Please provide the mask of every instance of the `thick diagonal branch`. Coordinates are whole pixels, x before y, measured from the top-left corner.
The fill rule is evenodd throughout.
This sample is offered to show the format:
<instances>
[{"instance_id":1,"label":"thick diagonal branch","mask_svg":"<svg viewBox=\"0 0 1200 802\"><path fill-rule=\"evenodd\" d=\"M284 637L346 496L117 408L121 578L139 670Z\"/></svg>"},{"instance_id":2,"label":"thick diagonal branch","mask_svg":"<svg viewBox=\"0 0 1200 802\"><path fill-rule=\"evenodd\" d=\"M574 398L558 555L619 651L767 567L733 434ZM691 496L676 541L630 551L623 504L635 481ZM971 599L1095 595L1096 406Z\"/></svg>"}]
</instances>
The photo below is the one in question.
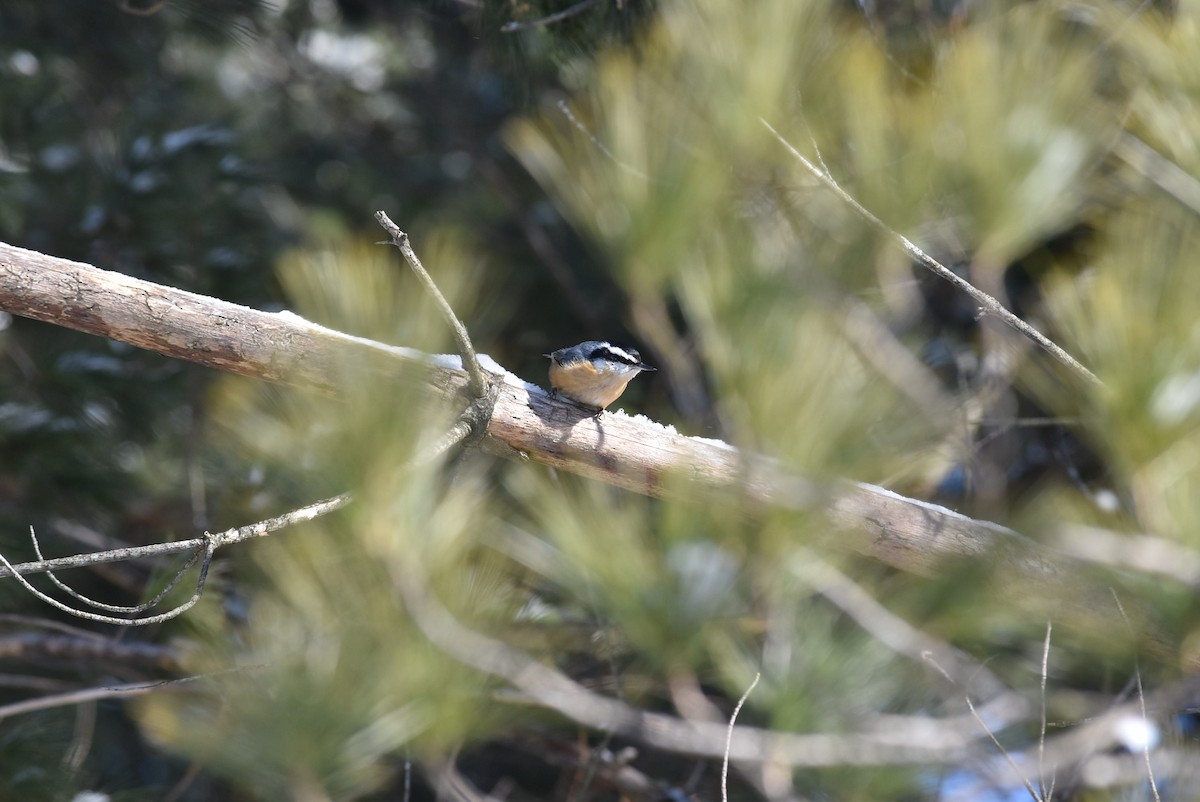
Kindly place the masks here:
<instances>
[{"instance_id":1,"label":"thick diagonal branch","mask_svg":"<svg viewBox=\"0 0 1200 802\"><path fill-rule=\"evenodd\" d=\"M855 548L907 570L931 571L947 556L972 556L1006 544L1014 546L1021 571L1046 577L1054 571L1049 562L1022 556L1028 544L1011 530L867 484L848 483L820 486L788 474L769 461L713 440L685 436L650 420L606 413L596 420L569 403L553 400L542 390L495 368L496 404L481 445L490 452L509 458L521 457L647 495L699 491L708 499L714 489L729 497L793 508L825 505L836 522L853 535ZM337 391L338 381L352 368L368 377L417 382L431 403L446 403L466 391L467 379L458 357L433 355L355 337L314 324L290 313L268 313L0 243L0 310L128 343L172 357L243 375Z\"/></svg>"}]
</instances>

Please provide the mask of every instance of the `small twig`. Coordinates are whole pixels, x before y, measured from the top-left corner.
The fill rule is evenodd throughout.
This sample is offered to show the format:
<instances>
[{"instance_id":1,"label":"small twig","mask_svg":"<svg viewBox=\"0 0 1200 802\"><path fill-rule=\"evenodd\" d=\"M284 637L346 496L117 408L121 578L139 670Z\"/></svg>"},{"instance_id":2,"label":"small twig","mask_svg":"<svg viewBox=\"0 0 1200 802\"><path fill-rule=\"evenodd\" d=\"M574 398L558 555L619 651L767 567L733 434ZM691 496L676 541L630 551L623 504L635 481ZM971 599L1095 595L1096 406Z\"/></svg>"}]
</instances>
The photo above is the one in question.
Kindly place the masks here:
<instances>
[{"instance_id":1,"label":"small twig","mask_svg":"<svg viewBox=\"0 0 1200 802\"><path fill-rule=\"evenodd\" d=\"M1089 57L1095 57L1102 51L1108 51L1121 37L1126 29L1152 4L1153 0L1144 0L1130 12L1120 24L1112 28L1109 34L1088 53Z\"/></svg>"},{"instance_id":2,"label":"small twig","mask_svg":"<svg viewBox=\"0 0 1200 802\"><path fill-rule=\"evenodd\" d=\"M6 688L45 691L57 691L70 685L67 681L47 678L43 676L36 676L0 673L0 688Z\"/></svg>"},{"instance_id":3,"label":"small twig","mask_svg":"<svg viewBox=\"0 0 1200 802\"><path fill-rule=\"evenodd\" d=\"M111 550L13 565L4 560L5 567L0 567L0 578L28 574L150 557L158 557L198 550L206 545L208 538L202 537L182 541ZM342 494L260 522L227 530L212 536L221 545L228 545L267 535L293 524L314 519L344 506L352 500L349 494Z\"/></svg>"},{"instance_id":4,"label":"small twig","mask_svg":"<svg viewBox=\"0 0 1200 802\"><path fill-rule=\"evenodd\" d=\"M418 455L413 461L413 465L421 465L431 462L459 443L467 439L474 430L470 422L461 418L449 429L426 451Z\"/></svg>"},{"instance_id":5,"label":"small twig","mask_svg":"<svg viewBox=\"0 0 1200 802\"><path fill-rule=\"evenodd\" d=\"M1043 798L1048 799L1052 798L1055 781L1051 778L1049 790L1046 789L1044 764L1045 744L1047 725L1047 705L1046 698L1048 671L1048 660L1050 651L1052 627L1052 623L1048 619L1042 659L1040 691L1041 699L1041 715L1040 732L1038 746L1038 761L1039 783Z\"/></svg>"},{"instance_id":6,"label":"small twig","mask_svg":"<svg viewBox=\"0 0 1200 802\"><path fill-rule=\"evenodd\" d=\"M0 615L0 624L7 623L18 624L25 628L39 628L68 635L75 638L88 639L98 642L109 642L108 636L68 624L64 622L27 615L7 613Z\"/></svg>"},{"instance_id":7,"label":"small twig","mask_svg":"<svg viewBox=\"0 0 1200 802\"><path fill-rule=\"evenodd\" d=\"M1150 757L1151 738L1145 738L1142 745L1142 749L1147 777L1155 802L1162 802L1157 786ZM1134 666L1139 705L1142 721L1144 725L1148 724L1145 697L1140 669L1140 661L1135 650L1134 659ZM1134 635L1132 625L1115 589L1109 588L1122 618L1131 635Z\"/></svg>"},{"instance_id":8,"label":"small twig","mask_svg":"<svg viewBox=\"0 0 1200 802\"><path fill-rule=\"evenodd\" d=\"M557 23L580 13L595 4L599 0L582 0L574 5L555 13L534 20L524 21L510 21L500 28L501 33L511 33Z\"/></svg>"},{"instance_id":9,"label":"small twig","mask_svg":"<svg viewBox=\"0 0 1200 802\"><path fill-rule=\"evenodd\" d=\"M1158 789L1150 756L1151 738L1145 738L1142 751L1147 775L1147 779L1151 788L1155 802L1162 802ZM1137 683L1140 711L1143 722L1147 722L1147 716L1145 698L1140 671L1140 666L1135 659L1135 672Z\"/></svg>"},{"instance_id":10,"label":"small twig","mask_svg":"<svg viewBox=\"0 0 1200 802\"><path fill-rule=\"evenodd\" d=\"M455 446L461 443L468 446L476 444L481 441L487 432L488 423L492 414L499 395L499 384L494 382L489 385L488 393L484 397L475 399L466 407L452 426L431 445L413 457L409 463L409 467L422 467L428 465Z\"/></svg>"},{"instance_id":11,"label":"small twig","mask_svg":"<svg viewBox=\"0 0 1200 802\"><path fill-rule=\"evenodd\" d=\"M1003 746L979 713L971 699L969 693L964 690L963 697L972 717L1001 754L1014 772L1018 776L1035 802L1045 802L1044 798L1037 791L1028 777L1020 768L1012 756ZM932 652L923 653L923 658L951 683L958 686L957 682L946 669L941 666Z\"/></svg>"},{"instance_id":12,"label":"small twig","mask_svg":"<svg viewBox=\"0 0 1200 802\"><path fill-rule=\"evenodd\" d=\"M996 698L1012 696L1011 690L989 670L946 642L929 635L890 611L861 586L815 553L807 549L799 549L788 564L791 573L800 578L882 644L896 653L933 666L950 682L958 688L970 683L984 686L986 695Z\"/></svg>"},{"instance_id":13,"label":"small twig","mask_svg":"<svg viewBox=\"0 0 1200 802\"><path fill-rule=\"evenodd\" d=\"M201 760L197 759L192 761L183 774L164 798L164 802L177 802L182 796L193 784L206 766Z\"/></svg>"},{"instance_id":14,"label":"small twig","mask_svg":"<svg viewBox=\"0 0 1200 802\"><path fill-rule=\"evenodd\" d=\"M83 764L89 753L94 742L97 712L95 701L78 705L75 711L75 725L70 747L62 760L65 771L70 774L77 772Z\"/></svg>"},{"instance_id":15,"label":"small twig","mask_svg":"<svg viewBox=\"0 0 1200 802\"><path fill-rule=\"evenodd\" d=\"M557 106L564 116L582 133L591 141L593 145L618 166L630 173L646 180L651 180L649 175L635 167L620 160L613 151L609 148L594 134L589 130L585 124L574 115L566 101L559 100Z\"/></svg>"},{"instance_id":16,"label":"small twig","mask_svg":"<svg viewBox=\"0 0 1200 802\"><path fill-rule=\"evenodd\" d=\"M908 397L935 426L942 427L952 414L955 407L949 396L941 390L941 385L933 371L900 341L896 336L875 314L866 303L849 296L841 300L843 334L861 358L865 360L898 391Z\"/></svg>"},{"instance_id":17,"label":"small twig","mask_svg":"<svg viewBox=\"0 0 1200 802\"><path fill-rule=\"evenodd\" d=\"M873 1L868 8L868 0L857 0L857 4L868 26L869 31L879 51L883 53L885 57L905 78L918 84L925 85L927 82L915 75L896 59L888 46L887 36L876 18Z\"/></svg>"},{"instance_id":18,"label":"small twig","mask_svg":"<svg viewBox=\"0 0 1200 802\"><path fill-rule=\"evenodd\" d=\"M388 216L384 211L377 211L375 217L391 238L392 243L398 248L427 291L431 295L447 323L452 329L464 367L468 375L468 386L473 397L479 400L487 395L489 383L480 365L466 328L458 318L436 285L411 246L409 238Z\"/></svg>"},{"instance_id":19,"label":"small twig","mask_svg":"<svg viewBox=\"0 0 1200 802\"><path fill-rule=\"evenodd\" d=\"M78 592L56 577L51 570L47 570L45 574L55 586L73 598L94 608L108 612L134 615L156 607L179 582L195 562L200 552L198 548L185 564L178 570L173 578L150 600L141 604L128 606L116 605L111 605L94 600ZM35 530L31 525L30 534L35 553L39 561L45 561Z\"/></svg>"},{"instance_id":20,"label":"small twig","mask_svg":"<svg viewBox=\"0 0 1200 802\"><path fill-rule=\"evenodd\" d=\"M981 417L978 422L980 426L989 427L1036 428L1080 426L1083 418L1064 416L1053 416L1051 417L1041 417L1013 418L999 417L995 418Z\"/></svg>"},{"instance_id":21,"label":"small twig","mask_svg":"<svg viewBox=\"0 0 1200 802\"><path fill-rule=\"evenodd\" d=\"M722 764L721 783L722 802L728 802L728 792L727 783L728 779L729 757L736 719L749 696L761 679L761 672L756 672L755 678L740 698L731 715L728 725Z\"/></svg>"},{"instance_id":22,"label":"small twig","mask_svg":"<svg viewBox=\"0 0 1200 802\"><path fill-rule=\"evenodd\" d=\"M145 8L138 8L132 5L131 0L121 0L118 7L124 12L136 16L153 16L160 12L167 4L169 0L158 0Z\"/></svg>"},{"instance_id":23,"label":"small twig","mask_svg":"<svg viewBox=\"0 0 1200 802\"><path fill-rule=\"evenodd\" d=\"M1200 586L1200 552L1171 540L1139 533L1117 532L1099 527L1074 524L1061 526L1054 546L1061 552L1082 562L1151 574L1192 587Z\"/></svg>"},{"instance_id":24,"label":"small twig","mask_svg":"<svg viewBox=\"0 0 1200 802\"><path fill-rule=\"evenodd\" d=\"M977 711L969 696L964 693L964 698L971 713L981 727L1015 772L1020 776L1026 789L1035 802L1044 802L1043 798L1034 787L1032 783L1025 774L1018 766L1010 754L1002 745Z\"/></svg>"},{"instance_id":25,"label":"small twig","mask_svg":"<svg viewBox=\"0 0 1200 802\"><path fill-rule=\"evenodd\" d=\"M433 768L437 798L447 800L451 802L501 802L498 798L477 788L465 777L458 771L455 765L456 753L443 763Z\"/></svg>"},{"instance_id":26,"label":"small twig","mask_svg":"<svg viewBox=\"0 0 1200 802\"><path fill-rule=\"evenodd\" d=\"M800 120L804 127L821 169L826 175L831 176L832 172L824 160L824 159L812 128L805 116L801 113Z\"/></svg>"},{"instance_id":27,"label":"small twig","mask_svg":"<svg viewBox=\"0 0 1200 802\"><path fill-rule=\"evenodd\" d=\"M191 598L177 607L165 613L140 619L128 619L91 613L77 609L56 600L37 589L19 573L14 568L4 556L0 554L0 561L27 591L45 603L73 616L96 622L124 626L143 626L160 623L173 619L193 607L201 598L212 558L218 545L217 536L206 534L202 551L199 547L188 561L188 567L193 563L202 552L204 556L199 573L195 590Z\"/></svg>"},{"instance_id":28,"label":"small twig","mask_svg":"<svg viewBox=\"0 0 1200 802\"><path fill-rule=\"evenodd\" d=\"M1117 142L1113 149L1116 156L1141 173L1164 192L1195 213L1200 214L1200 181L1132 134L1124 133Z\"/></svg>"},{"instance_id":29,"label":"small twig","mask_svg":"<svg viewBox=\"0 0 1200 802\"><path fill-rule=\"evenodd\" d=\"M891 228L879 218L863 206L841 187L831 175L821 170L791 144L764 118L759 120L789 152L799 160L810 173L867 221L895 239L910 256L941 277L965 292L987 312L996 316L1013 328L1033 340L1056 359L1095 386L1102 386L1099 378L1063 349L1006 308L996 299L976 287L940 263L903 235Z\"/></svg>"},{"instance_id":30,"label":"small twig","mask_svg":"<svg viewBox=\"0 0 1200 802\"><path fill-rule=\"evenodd\" d=\"M10 716L93 701L141 695L156 690L189 683L231 671L241 671L242 667L214 673L161 681L143 682L73 691L66 693L26 700L6 705L0 707L0 720Z\"/></svg>"},{"instance_id":31,"label":"small twig","mask_svg":"<svg viewBox=\"0 0 1200 802\"><path fill-rule=\"evenodd\" d=\"M934 743L872 732L835 735L782 732L742 725L735 728L731 744L726 723L683 719L634 707L621 701L600 695L516 647L464 626L438 599L415 567L397 567L393 580L414 623L432 644L463 664L507 681L519 693L511 695L514 699L554 710L580 725L637 740L655 749L714 758L728 754L729 760L790 766L879 765L945 763L961 760L966 753L958 738Z\"/></svg>"},{"instance_id":32,"label":"small twig","mask_svg":"<svg viewBox=\"0 0 1200 802\"><path fill-rule=\"evenodd\" d=\"M0 553L0 561L4 572L0 576L14 576L27 591L45 603L73 616L97 622L122 626L143 626L160 623L175 618L193 607L201 598L211 562L217 548L226 544L264 535L289 523L311 519L348 503L349 495L344 495L256 524L216 534L207 533L202 537L183 542L130 549L123 549L55 560L46 560L14 566ZM74 567L156 554L176 553L189 549L194 551L180 574L190 568L202 554L203 558L194 592L189 600L165 613L140 619L130 619L107 616L75 609L36 589L22 574L44 572L61 567ZM76 597L105 609L110 607L85 599L55 579L57 585ZM166 594L161 592L156 598L155 604Z\"/></svg>"}]
</instances>

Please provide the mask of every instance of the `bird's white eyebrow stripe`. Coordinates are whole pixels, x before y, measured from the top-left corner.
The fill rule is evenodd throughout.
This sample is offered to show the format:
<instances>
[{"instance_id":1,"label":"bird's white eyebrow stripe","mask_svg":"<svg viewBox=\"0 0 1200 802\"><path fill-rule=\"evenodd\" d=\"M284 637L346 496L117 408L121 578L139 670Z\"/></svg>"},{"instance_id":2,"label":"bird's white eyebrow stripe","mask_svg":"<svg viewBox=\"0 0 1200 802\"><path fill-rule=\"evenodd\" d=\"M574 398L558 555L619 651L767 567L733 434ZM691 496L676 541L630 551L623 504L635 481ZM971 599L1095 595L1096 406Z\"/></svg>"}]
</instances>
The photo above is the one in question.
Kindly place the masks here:
<instances>
[{"instance_id":1,"label":"bird's white eyebrow stripe","mask_svg":"<svg viewBox=\"0 0 1200 802\"><path fill-rule=\"evenodd\" d=\"M637 365L641 363L640 359L635 358L626 351L616 346L610 344L606 344L594 350L605 352L605 356L616 361L623 362L632 365Z\"/></svg>"}]
</instances>

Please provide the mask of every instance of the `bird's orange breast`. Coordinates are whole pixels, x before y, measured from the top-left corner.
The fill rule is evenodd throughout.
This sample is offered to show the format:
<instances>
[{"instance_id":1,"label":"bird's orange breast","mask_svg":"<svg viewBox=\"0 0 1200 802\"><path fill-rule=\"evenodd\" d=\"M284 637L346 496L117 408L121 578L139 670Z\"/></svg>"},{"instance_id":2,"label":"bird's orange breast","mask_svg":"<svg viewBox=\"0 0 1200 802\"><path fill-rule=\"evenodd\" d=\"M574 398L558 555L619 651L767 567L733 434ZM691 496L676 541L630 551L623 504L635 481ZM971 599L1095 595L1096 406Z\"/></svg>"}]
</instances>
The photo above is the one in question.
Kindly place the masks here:
<instances>
[{"instance_id":1,"label":"bird's orange breast","mask_svg":"<svg viewBox=\"0 0 1200 802\"><path fill-rule=\"evenodd\" d=\"M551 386L557 392L585 405L603 410L620 396L635 374L625 375L599 371L589 362L585 360L562 365L552 361L550 366L549 375Z\"/></svg>"}]
</instances>

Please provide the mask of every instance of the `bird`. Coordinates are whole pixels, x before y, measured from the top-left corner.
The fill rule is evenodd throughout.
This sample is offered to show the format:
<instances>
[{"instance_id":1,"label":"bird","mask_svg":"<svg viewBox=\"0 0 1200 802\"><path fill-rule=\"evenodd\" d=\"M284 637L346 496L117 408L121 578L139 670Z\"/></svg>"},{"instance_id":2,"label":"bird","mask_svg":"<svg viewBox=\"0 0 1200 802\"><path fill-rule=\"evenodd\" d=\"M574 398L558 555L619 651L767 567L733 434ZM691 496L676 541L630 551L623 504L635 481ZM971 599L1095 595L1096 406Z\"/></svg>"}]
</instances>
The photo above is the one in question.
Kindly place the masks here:
<instances>
[{"instance_id":1,"label":"bird","mask_svg":"<svg viewBox=\"0 0 1200 802\"><path fill-rule=\"evenodd\" d=\"M630 381L641 372L657 370L642 362L639 352L632 348L620 347L605 341L586 341L577 345L560 349L544 355L550 359L549 376L553 396L563 396L596 411L597 416L621 395Z\"/></svg>"}]
</instances>

